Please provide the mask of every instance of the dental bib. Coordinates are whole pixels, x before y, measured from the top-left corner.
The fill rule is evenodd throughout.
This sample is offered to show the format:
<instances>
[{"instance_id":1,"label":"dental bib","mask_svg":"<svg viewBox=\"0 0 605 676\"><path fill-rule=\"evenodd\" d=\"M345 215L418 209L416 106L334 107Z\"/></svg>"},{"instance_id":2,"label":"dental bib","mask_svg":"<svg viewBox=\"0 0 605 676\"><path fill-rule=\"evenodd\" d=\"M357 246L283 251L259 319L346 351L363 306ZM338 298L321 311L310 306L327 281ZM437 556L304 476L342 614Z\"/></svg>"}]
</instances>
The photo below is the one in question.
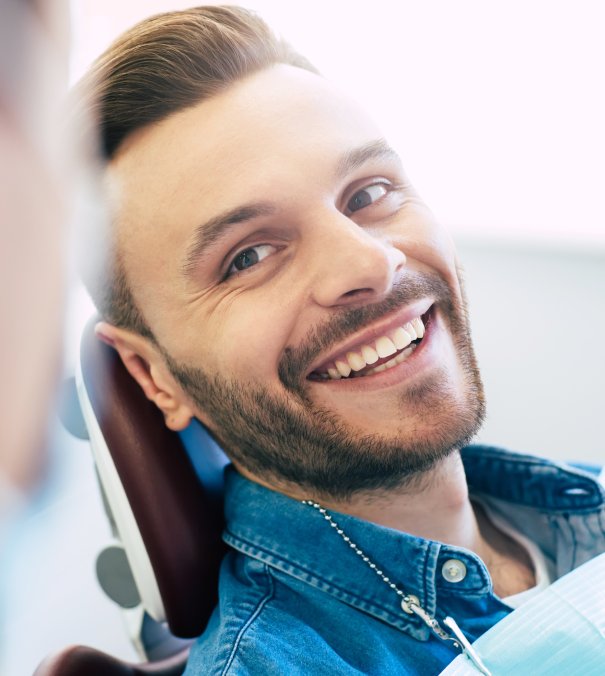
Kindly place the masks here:
<instances>
[{"instance_id":1,"label":"dental bib","mask_svg":"<svg viewBox=\"0 0 605 676\"><path fill-rule=\"evenodd\" d=\"M550 676L557 674L591 676L603 676L605 672L605 554L601 554L558 580L498 623L472 644L493 676L521 675ZM440 676L473 676L479 673L471 661L464 655L460 655L442 672Z\"/></svg>"}]
</instances>

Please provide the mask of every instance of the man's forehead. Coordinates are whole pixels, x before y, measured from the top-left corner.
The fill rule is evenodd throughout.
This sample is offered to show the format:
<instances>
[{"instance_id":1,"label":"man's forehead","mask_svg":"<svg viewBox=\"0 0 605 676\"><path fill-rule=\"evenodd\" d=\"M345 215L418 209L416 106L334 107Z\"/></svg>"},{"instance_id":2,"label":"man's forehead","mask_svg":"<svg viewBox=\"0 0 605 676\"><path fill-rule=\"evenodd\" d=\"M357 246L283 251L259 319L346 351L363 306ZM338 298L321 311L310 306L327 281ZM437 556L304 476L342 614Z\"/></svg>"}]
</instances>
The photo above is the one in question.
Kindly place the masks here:
<instances>
[{"instance_id":1,"label":"man's forehead","mask_svg":"<svg viewBox=\"0 0 605 676\"><path fill-rule=\"evenodd\" d=\"M221 94L134 133L123 144L109 168L109 183L119 182L119 189L114 185L113 194L121 200L136 201L143 188L155 184L154 197L186 195L190 188L196 191L208 189L216 201L222 191L242 187L241 181L251 182L250 189L273 170L286 171L298 153L304 154L316 151L326 163L348 146L366 142L380 136L379 131L361 109L332 85L317 75L289 66L277 66L256 74L230 87ZM230 181L228 187L221 182L227 177Z\"/></svg>"},{"instance_id":2,"label":"man's forehead","mask_svg":"<svg viewBox=\"0 0 605 676\"><path fill-rule=\"evenodd\" d=\"M224 214L250 204L269 203L273 211L290 223L308 217L310 206L336 188L339 168L351 152L358 158L381 137L380 131L360 107L319 76L288 66L280 66L257 74L229 88L224 93L133 134L117 154L108 173L109 205L114 225L114 234L133 293L139 305L149 313L151 304L160 306L158 295L167 294L170 287L181 288L187 277L182 273L207 243L205 224L222 219ZM162 289L157 288L157 279L163 280Z\"/></svg>"}]
</instances>

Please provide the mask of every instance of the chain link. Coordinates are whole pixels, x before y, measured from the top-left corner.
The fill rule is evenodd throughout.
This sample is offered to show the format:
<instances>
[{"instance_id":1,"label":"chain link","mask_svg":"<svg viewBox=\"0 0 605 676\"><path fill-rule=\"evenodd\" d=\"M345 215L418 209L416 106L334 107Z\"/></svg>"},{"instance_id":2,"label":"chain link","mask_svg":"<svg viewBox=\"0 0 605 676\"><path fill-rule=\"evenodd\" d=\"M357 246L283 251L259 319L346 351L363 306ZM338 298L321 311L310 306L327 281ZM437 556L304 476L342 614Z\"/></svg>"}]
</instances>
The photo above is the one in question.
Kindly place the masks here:
<instances>
[{"instance_id":1,"label":"chain link","mask_svg":"<svg viewBox=\"0 0 605 676\"><path fill-rule=\"evenodd\" d=\"M480 673L486 676L492 676L472 646L464 636L453 618L447 617L444 621L447 625L454 632L454 636L447 632L439 623L436 618L432 617L421 605L417 596L408 594L398 587L367 555L343 530L327 510L318 503L311 500L303 500L302 503L316 509L341 538L383 582L389 586L401 599L401 609L408 614L415 614L428 626L437 637L445 642L449 642L454 648L458 649L468 657Z\"/></svg>"},{"instance_id":2,"label":"chain link","mask_svg":"<svg viewBox=\"0 0 605 676\"><path fill-rule=\"evenodd\" d=\"M430 615L420 604L418 597L408 594L397 586L367 555L343 530L327 510L317 503L311 500L304 500L303 503L317 510L341 538L361 559L374 573L400 597L402 610L408 614L415 614L442 640L452 642L454 647L461 648L459 641L443 629L437 620Z\"/></svg>"}]
</instances>

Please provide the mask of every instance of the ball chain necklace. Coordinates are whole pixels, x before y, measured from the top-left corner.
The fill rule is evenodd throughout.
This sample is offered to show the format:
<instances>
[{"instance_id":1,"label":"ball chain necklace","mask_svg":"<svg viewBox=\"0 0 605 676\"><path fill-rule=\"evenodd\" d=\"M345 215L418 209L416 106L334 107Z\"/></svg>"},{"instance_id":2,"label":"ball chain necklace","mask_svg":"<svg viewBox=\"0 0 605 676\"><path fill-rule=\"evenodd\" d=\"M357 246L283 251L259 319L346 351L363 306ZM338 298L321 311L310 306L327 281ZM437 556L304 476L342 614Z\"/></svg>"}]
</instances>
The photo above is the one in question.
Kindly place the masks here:
<instances>
[{"instance_id":1,"label":"ball chain necklace","mask_svg":"<svg viewBox=\"0 0 605 676\"><path fill-rule=\"evenodd\" d=\"M431 616L421 605L417 596L405 592L396 585L367 555L357 544L350 539L328 511L319 504L311 500L302 500L303 504L311 507L321 514L326 522L330 525L335 532L376 575L395 593L401 598L401 607L405 614L418 616L432 631L442 641L447 642L467 656L478 671L485 676L492 676L480 657L464 635L454 619L448 616L442 622L451 632L450 634L441 626L437 619Z\"/></svg>"}]
</instances>

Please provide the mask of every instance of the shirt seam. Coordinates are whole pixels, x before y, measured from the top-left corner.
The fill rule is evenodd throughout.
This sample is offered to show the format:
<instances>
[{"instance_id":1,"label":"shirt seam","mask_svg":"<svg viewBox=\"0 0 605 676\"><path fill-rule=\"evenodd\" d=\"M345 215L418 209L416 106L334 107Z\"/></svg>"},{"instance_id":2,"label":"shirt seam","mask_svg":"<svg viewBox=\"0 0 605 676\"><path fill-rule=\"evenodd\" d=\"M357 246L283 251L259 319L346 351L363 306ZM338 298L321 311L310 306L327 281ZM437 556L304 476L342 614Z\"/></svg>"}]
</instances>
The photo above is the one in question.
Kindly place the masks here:
<instances>
[{"instance_id":1,"label":"shirt seam","mask_svg":"<svg viewBox=\"0 0 605 676\"><path fill-rule=\"evenodd\" d=\"M231 669L241 642L246 632L261 613L265 606L272 598L274 594L274 583L272 578L268 571L267 565L263 563L264 572L269 584L269 590L259 601L251 615L241 628L236 637L230 654L224 668L221 673L221 676L228 676L228 671Z\"/></svg>"},{"instance_id":2,"label":"shirt seam","mask_svg":"<svg viewBox=\"0 0 605 676\"><path fill-rule=\"evenodd\" d=\"M573 527L570 521L570 515L567 515L566 518L569 528L570 528L573 546L571 562L571 570L574 570L576 567L576 560L578 552L577 536L576 532L576 528Z\"/></svg>"},{"instance_id":3,"label":"shirt seam","mask_svg":"<svg viewBox=\"0 0 605 676\"><path fill-rule=\"evenodd\" d=\"M222 539L239 553L262 563L268 570L270 576L272 569L330 595L337 599L355 607L364 612L376 615L401 630L402 619L390 604L376 602L373 595L368 597L353 592L346 587L342 587L333 581L329 581L305 565L298 562L290 561L283 556L243 537L226 530ZM417 628L416 622L406 619L405 626L413 630ZM421 579L418 586L426 596L426 581ZM302 577L294 573L296 569L307 577ZM266 561L267 557L273 561ZM426 563L422 565L426 567Z\"/></svg>"}]
</instances>

